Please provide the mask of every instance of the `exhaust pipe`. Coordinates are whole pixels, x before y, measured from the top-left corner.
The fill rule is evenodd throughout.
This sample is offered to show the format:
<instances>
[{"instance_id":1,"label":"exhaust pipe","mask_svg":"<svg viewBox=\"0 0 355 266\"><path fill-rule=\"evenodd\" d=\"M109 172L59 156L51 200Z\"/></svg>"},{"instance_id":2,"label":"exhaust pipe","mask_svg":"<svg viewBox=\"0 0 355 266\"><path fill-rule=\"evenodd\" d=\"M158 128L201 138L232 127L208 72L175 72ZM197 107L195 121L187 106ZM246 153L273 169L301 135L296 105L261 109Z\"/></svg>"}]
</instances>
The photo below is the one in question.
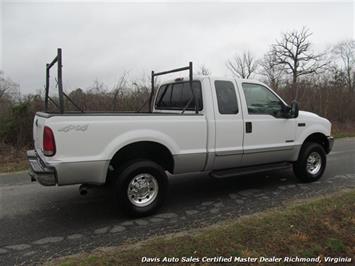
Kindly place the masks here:
<instances>
[{"instance_id":1,"label":"exhaust pipe","mask_svg":"<svg viewBox=\"0 0 355 266\"><path fill-rule=\"evenodd\" d=\"M84 184L82 184L81 186L80 184L79 191L80 195L84 196L88 194L88 186Z\"/></svg>"}]
</instances>

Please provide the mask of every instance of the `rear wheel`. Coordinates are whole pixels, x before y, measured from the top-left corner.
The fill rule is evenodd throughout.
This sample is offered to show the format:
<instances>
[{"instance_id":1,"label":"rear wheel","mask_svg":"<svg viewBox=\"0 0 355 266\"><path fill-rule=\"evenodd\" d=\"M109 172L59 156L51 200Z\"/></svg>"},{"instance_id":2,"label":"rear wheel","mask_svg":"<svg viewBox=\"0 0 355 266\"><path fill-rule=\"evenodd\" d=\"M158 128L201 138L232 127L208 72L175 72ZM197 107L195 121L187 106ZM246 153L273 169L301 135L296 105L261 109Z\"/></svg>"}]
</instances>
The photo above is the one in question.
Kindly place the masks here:
<instances>
[{"instance_id":1,"label":"rear wheel","mask_svg":"<svg viewBox=\"0 0 355 266\"><path fill-rule=\"evenodd\" d=\"M312 142L306 142L302 147L298 160L294 163L293 167L295 175L300 181L305 182L312 182L318 180L323 175L326 165L326 154L324 148L320 144Z\"/></svg>"},{"instance_id":2,"label":"rear wheel","mask_svg":"<svg viewBox=\"0 0 355 266\"><path fill-rule=\"evenodd\" d=\"M127 164L117 173L116 180L114 184L114 194L120 208L128 214L134 216L145 216L154 213L162 204L165 198L168 186L168 180L163 168L155 162L147 160L131 161Z\"/></svg>"}]
</instances>

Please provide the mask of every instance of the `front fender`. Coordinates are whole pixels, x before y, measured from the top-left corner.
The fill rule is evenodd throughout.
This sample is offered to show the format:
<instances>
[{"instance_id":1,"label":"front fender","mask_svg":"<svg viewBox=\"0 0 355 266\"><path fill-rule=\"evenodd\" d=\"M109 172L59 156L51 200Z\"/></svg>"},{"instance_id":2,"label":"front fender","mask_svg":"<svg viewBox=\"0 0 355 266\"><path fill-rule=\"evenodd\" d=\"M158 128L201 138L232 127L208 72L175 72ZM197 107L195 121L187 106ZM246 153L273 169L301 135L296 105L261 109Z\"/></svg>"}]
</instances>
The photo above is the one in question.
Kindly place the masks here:
<instances>
[{"instance_id":1,"label":"front fender","mask_svg":"<svg viewBox=\"0 0 355 266\"><path fill-rule=\"evenodd\" d=\"M312 125L308 127L300 133L297 141L298 144L302 145L306 139L308 137L313 134L317 133L321 133L322 134L326 137L330 135L330 131L327 127L317 124L319 125Z\"/></svg>"}]
</instances>

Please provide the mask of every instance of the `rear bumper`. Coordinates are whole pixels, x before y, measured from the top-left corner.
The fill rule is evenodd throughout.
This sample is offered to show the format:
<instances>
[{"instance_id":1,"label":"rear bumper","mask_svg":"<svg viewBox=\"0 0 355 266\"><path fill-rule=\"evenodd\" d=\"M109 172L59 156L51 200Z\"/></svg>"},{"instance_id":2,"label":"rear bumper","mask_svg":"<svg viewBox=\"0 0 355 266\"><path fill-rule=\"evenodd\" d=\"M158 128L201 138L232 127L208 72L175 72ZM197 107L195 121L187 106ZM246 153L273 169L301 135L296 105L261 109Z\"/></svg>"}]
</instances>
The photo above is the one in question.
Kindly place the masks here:
<instances>
[{"instance_id":1,"label":"rear bumper","mask_svg":"<svg viewBox=\"0 0 355 266\"><path fill-rule=\"evenodd\" d=\"M30 165L29 174L31 178L31 180L35 180L39 182L41 185L48 186L53 186L57 184L57 180L56 173L55 169L47 166L45 164L40 158L34 150L31 150L27 151L27 158Z\"/></svg>"},{"instance_id":2,"label":"rear bumper","mask_svg":"<svg viewBox=\"0 0 355 266\"><path fill-rule=\"evenodd\" d=\"M326 152L328 153L333 149L334 141L334 137L330 136L327 137L328 141L328 148Z\"/></svg>"}]
</instances>

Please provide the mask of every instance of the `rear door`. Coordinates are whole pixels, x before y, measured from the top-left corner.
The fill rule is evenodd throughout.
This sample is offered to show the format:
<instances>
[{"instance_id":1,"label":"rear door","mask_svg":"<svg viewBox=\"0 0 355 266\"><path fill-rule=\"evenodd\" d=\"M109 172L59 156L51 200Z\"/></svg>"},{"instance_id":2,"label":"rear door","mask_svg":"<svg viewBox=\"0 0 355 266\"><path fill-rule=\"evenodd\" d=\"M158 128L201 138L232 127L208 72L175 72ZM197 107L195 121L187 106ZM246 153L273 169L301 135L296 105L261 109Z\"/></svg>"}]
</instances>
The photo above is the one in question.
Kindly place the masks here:
<instances>
[{"instance_id":1,"label":"rear door","mask_svg":"<svg viewBox=\"0 0 355 266\"><path fill-rule=\"evenodd\" d=\"M216 130L215 156L214 169L222 169L238 167L241 162L243 151L243 137L244 131L242 110L240 109L241 104L239 95L234 81L230 80L211 80L212 86L212 94L213 98Z\"/></svg>"}]
</instances>

